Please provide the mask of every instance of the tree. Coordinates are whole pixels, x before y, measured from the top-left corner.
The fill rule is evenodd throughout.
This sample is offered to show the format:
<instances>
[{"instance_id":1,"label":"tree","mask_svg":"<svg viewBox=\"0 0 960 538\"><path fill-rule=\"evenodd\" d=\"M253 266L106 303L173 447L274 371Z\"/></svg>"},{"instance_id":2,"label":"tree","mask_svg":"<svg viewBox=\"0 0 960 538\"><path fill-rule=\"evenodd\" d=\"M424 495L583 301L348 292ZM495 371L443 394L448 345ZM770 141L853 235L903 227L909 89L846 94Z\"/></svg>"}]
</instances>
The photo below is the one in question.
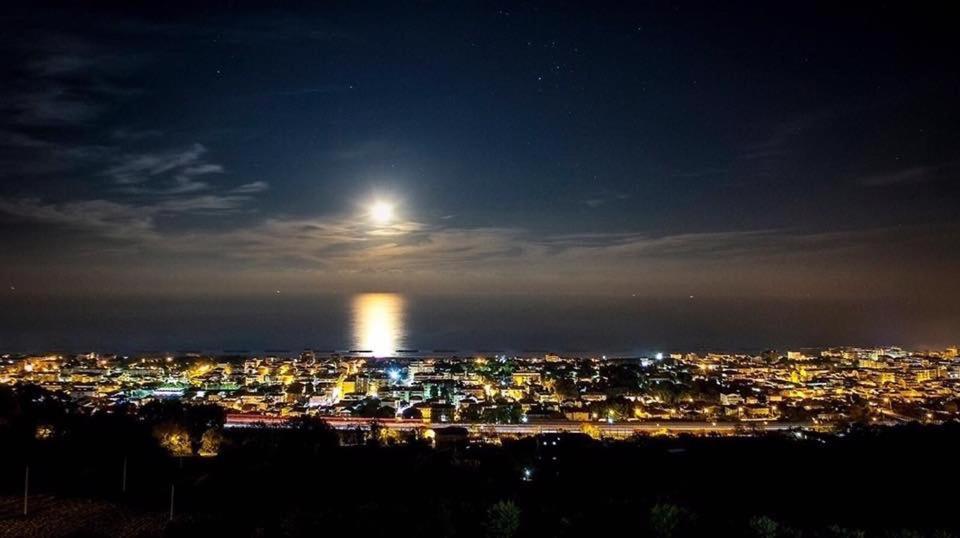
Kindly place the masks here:
<instances>
[{"instance_id":1,"label":"tree","mask_svg":"<svg viewBox=\"0 0 960 538\"><path fill-rule=\"evenodd\" d=\"M160 400L148 403L140 410L140 415L147 424L158 426L163 425L165 429L170 429L170 423L174 423L186 431L186 440L190 447L190 453L198 453L201 447L203 434L210 428L221 428L225 421L225 412L223 408L214 404L186 405L177 400Z\"/></svg>"},{"instance_id":2,"label":"tree","mask_svg":"<svg viewBox=\"0 0 960 538\"><path fill-rule=\"evenodd\" d=\"M651 508L650 513L650 526L654 535L663 538L671 538L684 535L692 524L693 516L689 511L677 505L666 503L658 503Z\"/></svg>"},{"instance_id":3,"label":"tree","mask_svg":"<svg viewBox=\"0 0 960 538\"><path fill-rule=\"evenodd\" d=\"M589 436L594 439L598 440L601 438L602 434L600 429L597 425L588 423L583 423L580 428L583 433Z\"/></svg>"},{"instance_id":4,"label":"tree","mask_svg":"<svg viewBox=\"0 0 960 538\"><path fill-rule=\"evenodd\" d=\"M222 407L215 405L204 404L206 405L190 405L185 408L183 421L190 437L191 446L193 453L198 453L201 449L203 441L203 436L212 428L218 429L222 427L225 421L225 412Z\"/></svg>"},{"instance_id":5,"label":"tree","mask_svg":"<svg viewBox=\"0 0 960 538\"><path fill-rule=\"evenodd\" d=\"M828 527L829 535L836 538L864 538L866 534L863 530L845 528L835 525Z\"/></svg>"},{"instance_id":6,"label":"tree","mask_svg":"<svg viewBox=\"0 0 960 538\"><path fill-rule=\"evenodd\" d=\"M366 418L378 418L380 411L380 401L375 398L365 398L355 410L355 415Z\"/></svg>"},{"instance_id":7,"label":"tree","mask_svg":"<svg viewBox=\"0 0 960 538\"><path fill-rule=\"evenodd\" d=\"M166 421L155 426L153 430L154 435L162 447L172 455L177 456L187 456L192 454L189 432L182 426L178 423L173 421Z\"/></svg>"},{"instance_id":8,"label":"tree","mask_svg":"<svg viewBox=\"0 0 960 538\"><path fill-rule=\"evenodd\" d=\"M579 396L576 384L573 380L567 377L560 377L555 380L553 386L554 392L561 401L570 400L576 400Z\"/></svg>"},{"instance_id":9,"label":"tree","mask_svg":"<svg viewBox=\"0 0 960 538\"><path fill-rule=\"evenodd\" d=\"M201 445L199 451L201 455L214 455L218 454L224 436L218 428L210 428L204 432L201 441Z\"/></svg>"},{"instance_id":10,"label":"tree","mask_svg":"<svg viewBox=\"0 0 960 538\"><path fill-rule=\"evenodd\" d=\"M369 435L367 439L367 444L371 446L380 446L382 438L382 433L385 428L378 420L375 420L370 423L369 430Z\"/></svg>"},{"instance_id":11,"label":"tree","mask_svg":"<svg viewBox=\"0 0 960 538\"><path fill-rule=\"evenodd\" d=\"M404 419L413 419L422 420L423 416L422 417L422 412L418 409L414 407L407 407L401 414Z\"/></svg>"},{"instance_id":12,"label":"tree","mask_svg":"<svg viewBox=\"0 0 960 538\"><path fill-rule=\"evenodd\" d=\"M385 426L379 428L377 435L377 440L380 445L394 445L399 443L401 439L400 433L398 430L389 428Z\"/></svg>"},{"instance_id":13,"label":"tree","mask_svg":"<svg viewBox=\"0 0 960 538\"><path fill-rule=\"evenodd\" d=\"M295 381L287 385L285 389L285 393L289 395L298 396L304 394L305 390L305 386L302 382Z\"/></svg>"},{"instance_id":14,"label":"tree","mask_svg":"<svg viewBox=\"0 0 960 538\"><path fill-rule=\"evenodd\" d=\"M758 538L774 538L778 535L779 525L775 520L767 516L755 516L749 520L748 524L752 535Z\"/></svg>"},{"instance_id":15,"label":"tree","mask_svg":"<svg viewBox=\"0 0 960 538\"><path fill-rule=\"evenodd\" d=\"M511 501L499 501L487 510L486 535L492 538L509 538L515 535L519 527L520 519L520 509Z\"/></svg>"},{"instance_id":16,"label":"tree","mask_svg":"<svg viewBox=\"0 0 960 538\"><path fill-rule=\"evenodd\" d=\"M31 437L35 434L38 425L49 426L55 431L66 425L68 417L77 411L74 403L61 393L54 393L35 385L29 384L21 384L13 387L0 386L0 425L23 432Z\"/></svg>"}]
</instances>

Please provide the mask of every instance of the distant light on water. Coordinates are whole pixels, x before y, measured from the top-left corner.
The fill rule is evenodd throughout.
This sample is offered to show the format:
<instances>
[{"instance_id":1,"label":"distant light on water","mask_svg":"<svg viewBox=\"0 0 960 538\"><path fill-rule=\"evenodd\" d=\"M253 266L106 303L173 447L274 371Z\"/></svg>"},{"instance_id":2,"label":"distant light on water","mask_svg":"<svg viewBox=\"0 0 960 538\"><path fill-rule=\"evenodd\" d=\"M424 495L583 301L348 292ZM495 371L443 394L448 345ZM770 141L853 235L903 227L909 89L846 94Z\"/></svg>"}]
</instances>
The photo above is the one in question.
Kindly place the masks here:
<instances>
[{"instance_id":1,"label":"distant light on water","mask_svg":"<svg viewBox=\"0 0 960 538\"><path fill-rule=\"evenodd\" d=\"M385 357L394 355L396 350L403 348L406 337L404 324L406 306L404 297L400 294L386 293L366 293L354 295L352 301L354 349L369 350L374 357Z\"/></svg>"}]
</instances>

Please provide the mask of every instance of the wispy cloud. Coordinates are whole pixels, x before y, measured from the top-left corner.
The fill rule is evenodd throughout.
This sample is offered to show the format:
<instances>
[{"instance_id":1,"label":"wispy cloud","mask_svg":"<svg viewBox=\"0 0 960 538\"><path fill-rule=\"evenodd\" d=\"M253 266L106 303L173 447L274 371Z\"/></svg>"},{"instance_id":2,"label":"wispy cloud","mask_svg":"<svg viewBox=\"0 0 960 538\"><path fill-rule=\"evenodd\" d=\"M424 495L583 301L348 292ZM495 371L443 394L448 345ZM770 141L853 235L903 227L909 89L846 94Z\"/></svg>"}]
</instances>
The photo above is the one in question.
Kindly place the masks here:
<instances>
[{"instance_id":1,"label":"wispy cloud","mask_svg":"<svg viewBox=\"0 0 960 538\"><path fill-rule=\"evenodd\" d=\"M215 174L222 174L225 170L221 164L210 162L204 157L208 150L201 144L194 144L186 149L125 155L117 159L117 163L104 170L104 175L108 177L115 183L122 186L121 192L132 194L174 195L195 193L211 189L211 185L200 178ZM242 187L250 189L252 184L248 184Z\"/></svg>"},{"instance_id":2,"label":"wispy cloud","mask_svg":"<svg viewBox=\"0 0 960 538\"><path fill-rule=\"evenodd\" d=\"M30 128L78 125L85 124L100 116L109 100L132 94L136 90L117 84L116 79L136 63L134 54L121 55L79 39L63 35L21 40L17 47L28 48L25 52L28 59L20 66L20 76L7 82L0 90L0 111L4 112L11 124Z\"/></svg>"},{"instance_id":3,"label":"wispy cloud","mask_svg":"<svg viewBox=\"0 0 960 538\"><path fill-rule=\"evenodd\" d=\"M3 52L14 62L10 69L18 75L0 85L0 112L6 120L0 135L0 178L17 178L22 184L30 177L74 174L81 169L85 171L101 166L117 149L103 144L97 135L104 112L113 104L136 92L135 88L124 86L121 82L130 69L139 63L136 55L95 45L87 40L62 34L34 33L25 29L19 39L3 42L10 49ZM85 143L78 143L75 135L83 129Z\"/></svg>"},{"instance_id":4,"label":"wispy cloud","mask_svg":"<svg viewBox=\"0 0 960 538\"><path fill-rule=\"evenodd\" d=\"M34 198L17 199L13 200L0 198L0 212L25 220L48 224L63 226L72 230L91 232L106 238L135 240L140 241L154 237L154 219L156 211L121 203L98 199L67 202L59 204L46 203Z\"/></svg>"},{"instance_id":5,"label":"wispy cloud","mask_svg":"<svg viewBox=\"0 0 960 538\"><path fill-rule=\"evenodd\" d=\"M99 199L71 201L59 203L47 203L35 198L22 198L18 199L0 198L0 212L23 220L46 224L62 226L73 232L88 232L107 239L124 239L136 242L163 242L174 237L161 234L157 229L157 218L200 213L229 213L239 210L251 201L250 196L210 194L169 198L149 203L132 203Z\"/></svg>"},{"instance_id":6,"label":"wispy cloud","mask_svg":"<svg viewBox=\"0 0 960 538\"><path fill-rule=\"evenodd\" d=\"M947 170L955 165L952 163L941 165L928 165L914 166L888 172L869 175L864 176L857 179L858 183L864 186L871 187L880 187L894 185L919 183L938 180L942 178Z\"/></svg>"},{"instance_id":7,"label":"wispy cloud","mask_svg":"<svg viewBox=\"0 0 960 538\"><path fill-rule=\"evenodd\" d=\"M612 202L627 200L630 198L630 194L619 192L614 192L603 190L595 195L583 200L583 204L592 209L595 209Z\"/></svg>"},{"instance_id":8,"label":"wispy cloud","mask_svg":"<svg viewBox=\"0 0 960 538\"><path fill-rule=\"evenodd\" d=\"M269 189L269 184L264 181L256 181L244 184L230 190L231 193L236 194L253 194L263 192Z\"/></svg>"},{"instance_id":9,"label":"wispy cloud","mask_svg":"<svg viewBox=\"0 0 960 538\"><path fill-rule=\"evenodd\" d=\"M119 184L137 184L146 182L156 177L173 171L182 170L202 163L200 159L207 150L202 144L195 144L183 150L129 155L120 158L120 163L110 167L104 173Z\"/></svg>"},{"instance_id":10,"label":"wispy cloud","mask_svg":"<svg viewBox=\"0 0 960 538\"><path fill-rule=\"evenodd\" d=\"M359 214L302 217L245 213L255 201L253 194L184 195L137 202L94 200L51 203L35 199L0 199L0 215L87 236L56 250L56 260L122 260L125 271L153 275L169 266L197 285L232 288L282 280L305 291L321 286L381 286L389 283L463 291L487 285L524 292L558 290L609 293L687 294L692 288L715 295L803 297L810 293L831 297L911 291L901 285L916 268L956 264L956 257L931 258L930 252L958 252L960 234L955 227L905 227L815 232L781 229L664 234L630 232L549 234L516 227L464 227L439 219L433 223L402 221L378 227ZM43 242L35 248L46 249L55 243ZM911 271L905 273L904 259L909 259Z\"/></svg>"},{"instance_id":11,"label":"wispy cloud","mask_svg":"<svg viewBox=\"0 0 960 538\"><path fill-rule=\"evenodd\" d=\"M214 253L258 264L336 265L342 270L465 270L495 266L529 270L538 267L579 270L587 264L593 271L614 270L635 264L667 260L710 263L783 259L815 253L841 253L881 245L889 246L895 237L912 238L911 234L889 229L807 233L781 229L656 235L641 233L541 234L518 228L460 227L405 221L386 226L374 226L363 218L333 217L301 218L275 217L228 229L208 230L192 228L162 231L156 227L156 217L205 212L226 213L241 209L252 200L246 193L258 190L242 186L226 194L176 197L146 204L121 203L96 200L47 205L37 200L0 200L0 211L34 221L81 228L103 236L148 242L151 248L184 254Z\"/></svg>"},{"instance_id":12,"label":"wispy cloud","mask_svg":"<svg viewBox=\"0 0 960 538\"><path fill-rule=\"evenodd\" d=\"M21 149L43 149L52 148L56 145L51 142L25 133L12 130L0 130L0 147L16 148Z\"/></svg>"},{"instance_id":13,"label":"wispy cloud","mask_svg":"<svg viewBox=\"0 0 960 538\"><path fill-rule=\"evenodd\" d=\"M60 84L49 84L42 88L8 94L5 98L5 109L15 123L30 126L57 126L77 124L90 121L99 115L103 108L101 104L95 102L75 88Z\"/></svg>"}]
</instances>

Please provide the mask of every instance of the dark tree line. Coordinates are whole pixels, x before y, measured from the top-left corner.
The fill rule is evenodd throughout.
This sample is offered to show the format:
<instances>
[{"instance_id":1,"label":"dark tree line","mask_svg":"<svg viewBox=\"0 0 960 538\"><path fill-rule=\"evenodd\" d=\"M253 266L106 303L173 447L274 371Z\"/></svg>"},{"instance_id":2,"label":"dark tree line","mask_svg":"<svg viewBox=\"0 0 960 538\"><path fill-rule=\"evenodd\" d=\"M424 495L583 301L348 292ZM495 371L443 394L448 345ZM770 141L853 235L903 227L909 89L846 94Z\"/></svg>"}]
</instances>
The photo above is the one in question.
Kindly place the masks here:
<instances>
[{"instance_id":1,"label":"dark tree line","mask_svg":"<svg viewBox=\"0 0 960 538\"><path fill-rule=\"evenodd\" d=\"M960 480L960 472L948 463L960 447L960 425L910 426L888 429L853 426L844 437L788 434L738 438L639 438L620 442L598 441L574 433L504 441L498 446L461 441L438 449L415 437L385 440L379 432L337 432L317 418L297 419L289 428L225 429L217 456L194 455L195 442L223 422L217 410L173 402L92 412L61 396L27 386L0 387L0 494L13 497L22 491L24 465L29 463L34 494L95 499L150 513L166 513L171 485L177 488L177 517L157 532L169 535L295 536L345 534L375 536L413 535L475 537L621 535L626 523L634 536L872 537L948 536L957 529L954 495L940 487ZM175 423L190 439L190 455L172 457L156 434L156 427ZM121 494L121 472L125 465L129 477Z\"/></svg>"}]
</instances>

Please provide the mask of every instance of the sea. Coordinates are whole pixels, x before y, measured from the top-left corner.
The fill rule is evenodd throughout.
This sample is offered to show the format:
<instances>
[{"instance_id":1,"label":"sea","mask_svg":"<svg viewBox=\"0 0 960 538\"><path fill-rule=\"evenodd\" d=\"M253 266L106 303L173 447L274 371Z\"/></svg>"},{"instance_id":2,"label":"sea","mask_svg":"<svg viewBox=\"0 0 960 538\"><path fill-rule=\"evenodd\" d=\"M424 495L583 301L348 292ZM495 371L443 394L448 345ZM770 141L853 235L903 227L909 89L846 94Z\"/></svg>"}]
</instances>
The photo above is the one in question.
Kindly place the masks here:
<instances>
[{"instance_id":1,"label":"sea","mask_svg":"<svg viewBox=\"0 0 960 538\"><path fill-rule=\"evenodd\" d=\"M372 292L351 294L277 295L250 297L5 297L0 304L0 352L92 351L121 353L174 352L257 354L293 354L308 350L373 356L511 354L536 355L550 353L590 356L637 357L663 352L710 351L748 352L761 350L850 345L909 345L937 346L953 344L960 322L957 311L926 312L866 303L832 304L782 300L667 298L565 295L439 295Z\"/></svg>"}]
</instances>

